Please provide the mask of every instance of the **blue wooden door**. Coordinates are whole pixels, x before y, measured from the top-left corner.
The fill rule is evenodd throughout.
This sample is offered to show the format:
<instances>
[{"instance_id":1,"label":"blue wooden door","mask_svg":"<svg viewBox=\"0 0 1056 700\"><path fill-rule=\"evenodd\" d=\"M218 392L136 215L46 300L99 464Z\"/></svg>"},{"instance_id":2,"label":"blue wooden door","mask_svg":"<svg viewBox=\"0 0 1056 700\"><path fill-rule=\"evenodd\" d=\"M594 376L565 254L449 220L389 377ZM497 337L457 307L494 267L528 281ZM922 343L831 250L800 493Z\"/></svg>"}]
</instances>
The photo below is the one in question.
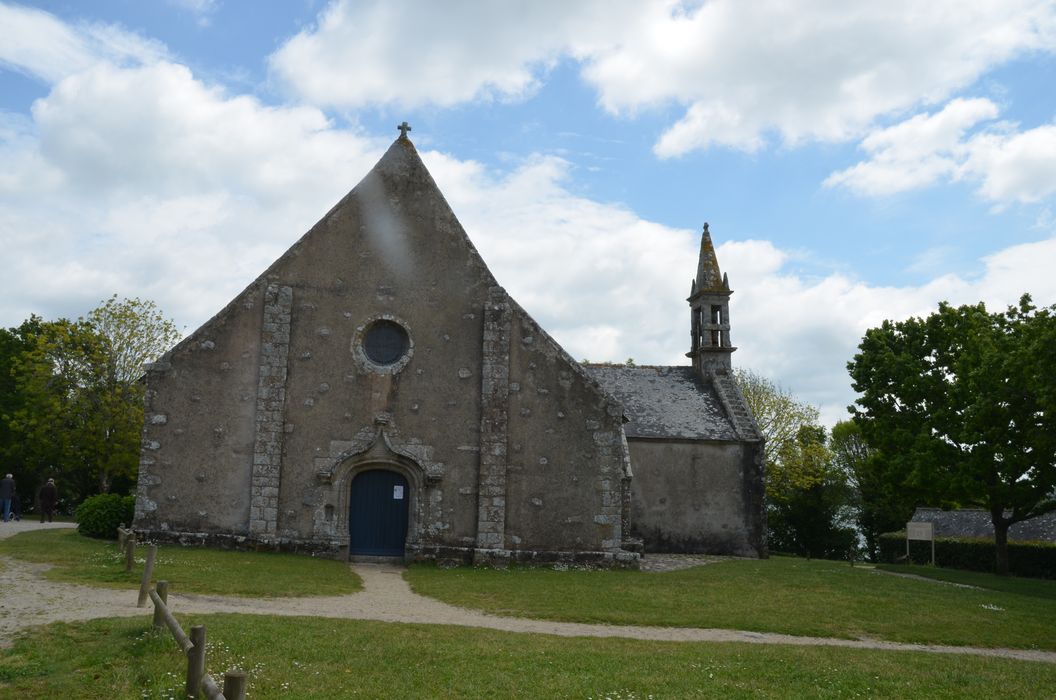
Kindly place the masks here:
<instances>
[{"instance_id":1,"label":"blue wooden door","mask_svg":"<svg viewBox=\"0 0 1056 700\"><path fill-rule=\"evenodd\" d=\"M396 472L380 469L363 471L354 478L351 489L349 521L351 554L382 556L403 556L408 523L408 510L409 496L406 479Z\"/></svg>"}]
</instances>

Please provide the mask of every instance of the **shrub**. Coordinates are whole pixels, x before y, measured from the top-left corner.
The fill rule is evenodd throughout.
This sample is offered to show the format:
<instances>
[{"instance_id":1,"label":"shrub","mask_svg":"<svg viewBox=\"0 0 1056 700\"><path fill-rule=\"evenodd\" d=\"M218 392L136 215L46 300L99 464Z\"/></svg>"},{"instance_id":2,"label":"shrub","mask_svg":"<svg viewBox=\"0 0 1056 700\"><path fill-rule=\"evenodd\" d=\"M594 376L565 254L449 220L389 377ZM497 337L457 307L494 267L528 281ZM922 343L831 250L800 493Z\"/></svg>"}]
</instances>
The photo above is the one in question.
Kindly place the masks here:
<instances>
[{"instance_id":1,"label":"shrub","mask_svg":"<svg viewBox=\"0 0 1056 700\"><path fill-rule=\"evenodd\" d=\"M135 500L133 496L122 496L115 494L101 494L90 497L80 504L76 511L77 528L79 533L86 536L104 539L117 539L117 527L122 523L130 526L134 515L134 506Z\"/></svg>"},{"instance_id":2,"label":"shrub","mask_svg":"<svg viewBox=\"0 0 1056 700\"><path fill-rule=\"evenodd\" d=\"M959 538L935 537L935 557L937 566L994 573L996 563L995 544L991 538ZM1038 578L1056 579L1056 544L1044 542L1008 542L1009 572L1018 576ZM894 563L906 555L905 532L883 533L879 539L880 561ZM931 559L931 546L928 541L910 541L910 560L915 563L929 563Z\"/></svg>"}]
</instances>

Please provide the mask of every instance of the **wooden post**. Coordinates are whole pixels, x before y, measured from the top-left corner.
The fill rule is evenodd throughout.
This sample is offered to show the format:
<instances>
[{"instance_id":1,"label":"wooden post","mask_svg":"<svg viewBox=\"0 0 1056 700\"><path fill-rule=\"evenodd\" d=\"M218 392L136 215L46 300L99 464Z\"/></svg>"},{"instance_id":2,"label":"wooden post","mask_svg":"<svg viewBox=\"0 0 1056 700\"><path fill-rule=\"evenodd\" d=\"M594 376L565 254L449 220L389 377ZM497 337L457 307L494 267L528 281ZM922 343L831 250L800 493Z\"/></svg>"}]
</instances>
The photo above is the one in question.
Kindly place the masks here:
<instances>
[{"instance_id":1,"label":"wooden post","mask_svg":"<svg viewBox=\"0 0 1056 700\"><path fill-rule=\"evenodd\" d=\"M141 585L137 602L137 607L144 607L148 596L149 587L157 552L157 544L151 544L148 550L144 571L141 581Z\"/></svg>"},{"instance_id":2,"label":"wooden post","mask_svg":"<svg viewBox=\"0 0 1056 700\"><path fill-rule=\"evenodd\" d=\"M223 693L214 680L209 674L204 674L202 681L202 692L207 700L226 700Z\"/></svg>"},{"instance_id":3,"label":"wooden post","mask_svg":"<svg viewBox=\"0 0 1056 700\"><path fill-rule=\"evenodd\" d=\"M165 620L162 606L155 602L153 621L153 627L161 629L165 624ZM167 605L167 599L168 581L158 581L155 588L158 597L163 605Z\"/></svg>"},{"instance_id":4,"label":"wooden post","mask_svg":"<svg viewBox=\"0 0 1056 700\"><path fill-rule=\"evenodd\" d=\"M245 700L246 694L246 686L247 678L245 672L238 670L230 670L225 673L224 678L223 695L226 700Z\"/></svg>"},{"instance_id":5,"label":"wooden post","mask_svg":"<svg viewBox=\"0 0 1056 700\"><path fill-rule=\"evenodd\" d=\"M160 610L162 617L180 648L181 652L187 654L194 645L183 631L178 622L161 599L157 592L152 590L149 595L156 606L156 611Z\"/></svg>"},{"instance_id":6,"label":"wooden post","mask_svg":"<svg viewBox=\"0 0 1056 700\"><path fill-rule=\"evenodd\" d=\"M191 648L187 651L188 665L185 690L188 698L198 698L205 669L206 627L201 625L191 627L190 634Z\"/></svg>"},{"instance_id":7,"label":"wooden post","mask_svg":"<svg viewBox=\"0 0 1056 700\"><path fill-rule=\"evenodd\" d=\"M131 572L134 564L134 554L136 543L135 533L133 532L126 537L125 544L125 572Z\"/></svg>"}]
</instances>

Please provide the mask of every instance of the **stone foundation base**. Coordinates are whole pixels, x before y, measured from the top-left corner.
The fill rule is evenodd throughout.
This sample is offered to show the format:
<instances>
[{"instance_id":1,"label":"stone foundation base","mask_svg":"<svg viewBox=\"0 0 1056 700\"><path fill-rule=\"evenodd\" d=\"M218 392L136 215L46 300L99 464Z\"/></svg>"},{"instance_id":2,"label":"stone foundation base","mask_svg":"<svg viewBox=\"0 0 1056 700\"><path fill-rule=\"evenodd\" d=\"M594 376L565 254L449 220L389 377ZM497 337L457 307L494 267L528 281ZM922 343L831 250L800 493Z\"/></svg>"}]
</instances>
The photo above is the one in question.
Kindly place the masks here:
<instances>
[{"instance_id":1,"label":"stone foundation base","mask_svg":"<svg viewBox=\"0 0 1056 700\"><path fill-rule=\"evenodd\" d=\"M173 544L189 547L202 547L223 550L250 551L261 551L299 553L321 558L338 559L347 559L347 544L337 541L302 540L286 538L267 538L255 536L225 533L202 533L165 530L152 530L135 528L137 541Z\"/></svg>"},{"instance_id":2,"label":"stone foundation base","mask_svg":"<svg viewBox=\"0 0 1056 700\"><path fill-rule=\"evenodd\" d=\"M408 544L403 561L434 561L443 566L471 565L504 568L511 563L542 566L567 565L589 568L614 568L639 569L640 553L631 551L570 551L486 549L440 545ZM303 540L287 538L266 538L225 533L202 533L135 529L137 540L225 550L286 552L304 554L315 557L343 560L349 560L347 543L340 541Z\"/></svg>"},{"instance_id":3,"label":"stone foundation base","mask_svg":"<svg viewBox=\"0 0 1056 700\"><path fill-rule=\"evenodd\" d=\"M435 561L441 565L467 565L504 568L512 563L534 566L552 566L561 564L589 568L615 568L638 569L640 557L639 553L621 550L616 552L600 551L577 551L486 549L478 548L423 545L425 546L408 546L408 553L415 561Z\"/></svg>"}]
</instances>

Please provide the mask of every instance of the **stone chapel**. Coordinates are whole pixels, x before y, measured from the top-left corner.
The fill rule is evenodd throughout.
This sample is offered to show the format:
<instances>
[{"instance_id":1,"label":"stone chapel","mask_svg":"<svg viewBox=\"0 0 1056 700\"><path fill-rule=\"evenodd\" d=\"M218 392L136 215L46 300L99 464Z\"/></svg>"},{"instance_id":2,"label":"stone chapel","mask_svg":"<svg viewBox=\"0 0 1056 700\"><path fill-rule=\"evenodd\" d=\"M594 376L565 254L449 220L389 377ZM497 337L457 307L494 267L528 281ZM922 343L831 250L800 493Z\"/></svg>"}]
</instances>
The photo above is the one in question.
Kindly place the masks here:
<instances>
[{"instance_id":1,"label":"stone chapel","mask_svg":"<svg viewBox=\"0 0 1056 700\"><path fill-rule=\"evenodd\" d=\"M145 419L134 528L151 539L224 547L285 549L339 558L382 556L477 563L570 561L593 565L635 566L643 552L690 552L766 556L762 438L731 372L729 288L705 225L696 277L690 290L690 365L676 367L580 365L499 286L416 153L404 127L401 135L357 186L224 309L147 368Z\"/></svg>"}]
</instances>

